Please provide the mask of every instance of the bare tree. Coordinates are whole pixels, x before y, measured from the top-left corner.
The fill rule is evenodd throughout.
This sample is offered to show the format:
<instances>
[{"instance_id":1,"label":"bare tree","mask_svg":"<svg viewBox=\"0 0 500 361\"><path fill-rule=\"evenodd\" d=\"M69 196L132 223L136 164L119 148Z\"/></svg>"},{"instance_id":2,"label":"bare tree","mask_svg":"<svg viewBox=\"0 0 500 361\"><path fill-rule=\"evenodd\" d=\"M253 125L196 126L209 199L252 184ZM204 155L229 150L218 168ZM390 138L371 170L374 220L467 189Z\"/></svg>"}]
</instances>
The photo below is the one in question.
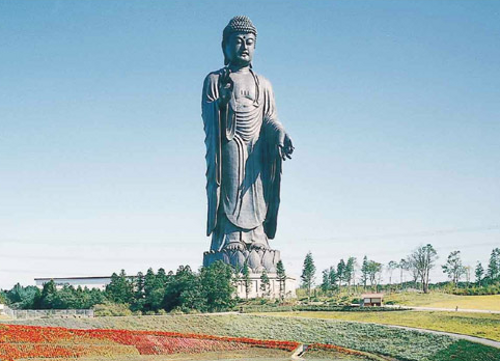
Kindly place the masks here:
<instances>
[{"instance_id":1,"label":"bare tree","mask_svg":"<svg viewBox=\"0 0 500 361\"><path fill-rule=\"evenodd\" d=\"M465 271L465 272L467 287L469 287L471 279L471 275L472 267L468 265L464 267Z\"/></svg>"},{"instance_id":2,"label":"bare tree","mask_svg":"<svg viewBox=\"0 0 500 361\"><path fill-rule=\"evenodd\" d=\"M457 285L460 279L466 272L466 270L462 263L460 255L460 251L453 251L448 256L446 264L442 266L443 272L447 274L449 279L451 279L453 285Z\"/></svg>"},{"instance_id":3,"label":"bare tree","mask_svg":"<svg viewBox=\"0 0 500 361\"><path fill-rule=\"evenodd\" d=\"M399 263L398 265L400 270L400 282L401 288L403 287L404 279L404 272L409 270L409 266L407 260L403 258L402 258Z\"/></svg>"},{"instance_id":4,"label":"bare tree","mask_svg":"<svg viewBox=\"0 0 500 361\"><path fill-rule=\"evenodd\" d=\"M424 245L426 246L421 246L416 249L408 256L408 260L410 264L410 269L415 279L420 278L423 292L428 294L428 288L430 277L430 271L435 267L435 263L438 258L437 253L433 246L430 244Z\"/></svg>"},{"instance_id":5,"label":"bare tree","mask_svg":"<svg viewBox=\"0 0 500 361\"><path fill-rule=\"evenodd\" d=\"M407 266L406 270L409 271L412 277L412 281L415 287L417 287L417 284L420 276L418 266L417 268L416 262L413 257L409 255L406 260L405 262L406 268Z\"/></svg>"},{"instance_id":6,"label":"bare tree","mask_svg":"<svg viewBox=\"0 0 500 361\"><path fill-rule=\"evenodd\" d=\"M389 273L389 285L392 286L392 277L393 271L399 267L399 264L396 262L391 260L388 264L387 266L387 270Z\"/></svg>"}]
</instances>

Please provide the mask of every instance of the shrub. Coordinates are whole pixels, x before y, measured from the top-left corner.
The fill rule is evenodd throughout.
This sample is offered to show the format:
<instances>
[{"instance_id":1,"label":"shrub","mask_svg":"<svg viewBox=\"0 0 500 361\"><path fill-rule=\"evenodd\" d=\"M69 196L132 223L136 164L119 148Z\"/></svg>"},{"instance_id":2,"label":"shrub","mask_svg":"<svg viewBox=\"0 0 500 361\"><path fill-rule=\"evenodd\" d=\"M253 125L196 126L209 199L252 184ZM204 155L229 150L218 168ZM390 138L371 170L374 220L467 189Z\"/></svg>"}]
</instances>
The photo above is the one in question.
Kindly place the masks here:
<instances>
[{"instance_id":1,"label":"shrub","mask_svg":"<svg viewBox=\"0 0 500 361\"><path fill-rule=\"evenodd\" d=\"M98 317L115 316L128 316L133 315L129 308L129 304L122 304L106 303L103 304L98 304L94 306L94 316Z\"/></svg>"},{"instance_id":2,"label":"shrub","mask_svg":"<svg viewBox=\"0 0 500 361\"><path fill-rule=\"evenodd\" d=\"M173 315L180 315L184 314L184 313L181 308L177 307L173 309L169 312L169 313Z\"/></svg>"}]
</instances>

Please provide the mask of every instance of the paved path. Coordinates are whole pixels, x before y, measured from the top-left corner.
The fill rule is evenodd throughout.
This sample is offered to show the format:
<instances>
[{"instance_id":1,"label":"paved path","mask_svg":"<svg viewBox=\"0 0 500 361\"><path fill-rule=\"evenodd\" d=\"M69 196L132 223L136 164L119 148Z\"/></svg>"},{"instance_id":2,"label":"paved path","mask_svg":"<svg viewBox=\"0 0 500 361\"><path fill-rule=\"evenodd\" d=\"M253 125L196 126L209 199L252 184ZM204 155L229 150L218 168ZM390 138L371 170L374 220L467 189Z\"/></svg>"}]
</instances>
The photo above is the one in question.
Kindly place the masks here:
<instances>
[{"instance_id":1,"label":"paved path","mask_svg":"<svg viewBox=\"0 0 500 361\"><path fill-rule=\"evenodd\" d=\"M396 305L384 305L384 307L389 308L404 309L420 311L430 311L453 312L477 313L496 314L500 314L500 310L490 310L478 309L456 308L440 308L432 307L418 306Z\"/></svg>"},{"instance_id":2,"label":"paved path","mask_svg":"<svg viewBox=\"0 0 500 361\"><path fill-rule=\"evenodd\" d=\"M500 311L494 310L469 309L455 308L443 308L423 307L407 306L403 306L404 308L408 308L419 311L435 311L456 312L462 312L479 313L496 314L500 314Z\"/></svg>"},{"instance_id":3,"label":"paved path","mask_svg":"<svg viewBox=\"0 0 500 361\"><path fill-rule=\"evenodd\" d=\"M421 332L429 333L448 336L453 338L462 339L470 341L493 347L500 349L500 342L488 339L472 336L466 335L447 332L416 328L401 326L381 324L376 324L378 325L385 326L393 328L402 329Z\"/></svg>"}]
</instances>

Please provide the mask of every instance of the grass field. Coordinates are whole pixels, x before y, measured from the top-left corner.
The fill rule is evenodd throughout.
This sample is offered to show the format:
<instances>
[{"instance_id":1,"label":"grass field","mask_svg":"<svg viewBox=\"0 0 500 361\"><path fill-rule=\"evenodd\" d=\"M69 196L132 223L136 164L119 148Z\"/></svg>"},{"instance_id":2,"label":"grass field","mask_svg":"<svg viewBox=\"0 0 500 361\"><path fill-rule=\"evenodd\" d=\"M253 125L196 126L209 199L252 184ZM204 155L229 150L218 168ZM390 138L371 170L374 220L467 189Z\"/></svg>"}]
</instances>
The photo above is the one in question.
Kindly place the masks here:
<instances>
[{"instance_id":1,"label":"grass field","mask_svg":"<svg viewBox=\"0 0 500 361\"><path fill-rule=\"evenodd\" d=\"M399 360L418 361L449 361L453 360L468 361L473 361L476 353L484 356L480 361L500 361L500 349L474 344L470 342L461 343L459 348L456 340L446 336L428 334L417 332L390 328L379 325L348 322L334 320L260 316L254 315L221 315L217 316L207 315L168 315L162 316L125 317L84 319L41 319L22 322L40 325L54 325L72 328L107 328L157 330L211 334L229 336L249 337L265 339L293 340L308 344L317 342L334 344L340 346L393 357Z\"/></svg>"},{"instance_id":2,"label":"grass field","mask_svg":"<svg viewBox=\"0 0 500 361\"><path fill-rule=\"evenodd\" d=\"M128 355L109 357L89 357L79 358L80 361L211 361L222 360L227 361L234 360L257 361L290 361L290 353L278 350L258 349L251 349L253 350L224 352L209 352L201 354L186 354L164 355L139 355L141 356ZM364 361L358 357L356 358L351 356L339 354L334 352L314 352L307 356L306 361ZM75 361L75 358L58 358L56 359L51 359L51 361ZM38 359L34 358L29 361L45 361L48 359Z\"/></svg>"},{"instance_id":3,"label":"grass field","mask_svg":"<svg viewBox=\"0 0 500 361\"><path fill-rule=\"evenodd\" d=\"M484 314L430 311L410 311L388 312L366 312L362 313L352 312L326 312L317 311L313 312L288 312L266 313L264 314L283 317L302 317L351 321L403 326L455 333L487 338L493 340L500 341L500 314Z\"/></svg>"},{"instance_id":4,"label":"grass field","mask_svg":"<svg viewBox=\"0 0 500 361\"><path fill-rule=\"evenodd\" d=\"M500 295L472 296L460 296L435 292L428 293L430 294L414 293L396 293L385 296L385 302L392 301L399 305L441 308L449 308L453 309L458 306L461 309L470 309L489 310L500 311Z\"/></svg>"},{"instance_id":5,"label":"grass field","mask_svg":"<svg viewBox=\"0 0 500 361\"><path fill-rule=\"evenodd\" d=\"M254 360L263 361L267 360L286 361L290 360L290 353L278 350L258 349L251 349L253 350L237 351L215 352L208 352L201 354L184 354L182 353L170 355L125 355L109 356L87 357L77 358L81 361L189 361L236 360ZM51 361L75 361L75 358L52 358ZM30 358L29 361L46 361L48 358Z\"/></svg>"}]
</instances>

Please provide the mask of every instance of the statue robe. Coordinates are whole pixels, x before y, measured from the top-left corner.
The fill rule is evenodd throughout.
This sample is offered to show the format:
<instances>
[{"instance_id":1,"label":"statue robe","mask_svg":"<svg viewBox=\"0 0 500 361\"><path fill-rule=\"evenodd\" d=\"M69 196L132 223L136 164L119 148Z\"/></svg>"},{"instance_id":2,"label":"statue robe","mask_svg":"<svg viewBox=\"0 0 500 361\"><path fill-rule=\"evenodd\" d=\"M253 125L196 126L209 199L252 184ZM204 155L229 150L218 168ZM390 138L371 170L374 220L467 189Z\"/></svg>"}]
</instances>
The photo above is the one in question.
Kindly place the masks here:
<instances>
[{"instance_id":1,"label":"statue robe","mask_svg":"<svg viewBox=\"0 0 500 361\"><path fill-rule=\"evenodd\" d=\"M211 250L221 250L228 242L229 234L240 232L240 241L250 244L255 243L267 246L267 239L273 239L276 232L277 215L279 206L279 192L281 173L281 159L278 153L279 138L284 134L283 128L277 117L274 96L270 82L266 79L253 73L256 87L255 99L252 106L240 106L233 95L225 108L221 109L219 105L218 82L221 70L208 74L204 82L202 98L202 115L206 137L205 142L206 146L208 215L207 224L207 236L213 233Z\"/></svg>"}]
</instances>

